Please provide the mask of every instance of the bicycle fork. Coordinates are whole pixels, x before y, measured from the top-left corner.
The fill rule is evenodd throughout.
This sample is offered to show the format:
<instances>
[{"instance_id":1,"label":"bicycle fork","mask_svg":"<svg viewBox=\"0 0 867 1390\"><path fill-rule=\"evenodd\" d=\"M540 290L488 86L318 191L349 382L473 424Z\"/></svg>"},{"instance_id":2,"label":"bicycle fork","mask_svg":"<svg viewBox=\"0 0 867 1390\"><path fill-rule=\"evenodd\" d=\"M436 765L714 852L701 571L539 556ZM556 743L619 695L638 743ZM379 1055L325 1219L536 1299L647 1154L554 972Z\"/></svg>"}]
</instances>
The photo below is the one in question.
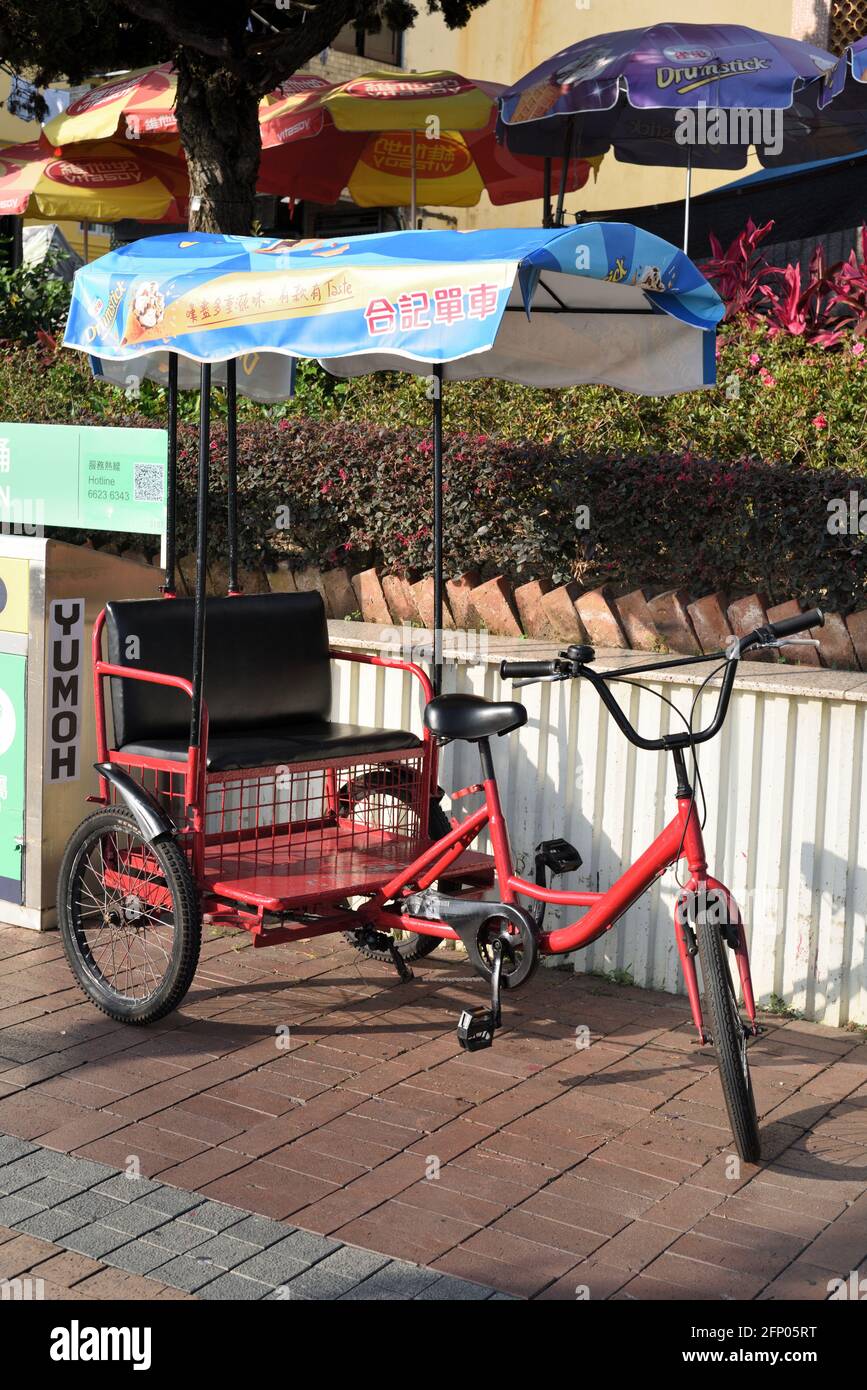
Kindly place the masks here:
<instances>
[{"instance_id":1,"label":"bicycle fork","mask_svg":"<svg viewBox=\"0 0 867 1390\"><path fill-rule=\"evenodd\" d=\"M693 1019L702 1045L708 1041L703 1016L696 966L698 951L696 933L691 923L699 913L709 914L710 918L719 928L736 958L743 1001L753 1035L757 1032L755 1003L745 931L738 906L729 889L721 882L708 874L702 835L691 792L688 797L678 797L681 813L685 818L683 853L689 866L690 878L675 907L675 936Z\"/></svg>"}]
</instances>

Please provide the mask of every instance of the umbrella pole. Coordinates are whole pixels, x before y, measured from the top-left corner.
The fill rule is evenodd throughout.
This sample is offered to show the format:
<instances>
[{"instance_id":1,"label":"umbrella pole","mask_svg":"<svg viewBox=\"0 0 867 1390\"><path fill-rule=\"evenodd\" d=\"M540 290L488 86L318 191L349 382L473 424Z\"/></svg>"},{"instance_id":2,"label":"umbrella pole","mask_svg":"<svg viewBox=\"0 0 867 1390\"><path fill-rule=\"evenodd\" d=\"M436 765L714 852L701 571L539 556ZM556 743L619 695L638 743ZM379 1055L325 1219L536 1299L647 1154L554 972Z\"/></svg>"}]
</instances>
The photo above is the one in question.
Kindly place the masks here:
<instances>
[{"instance_id":1,"label":"umbrella pole","mask_svg":"<svg viewBox=\"0 0 867 1390\"><path fill-rule=\"evenodd\" d=\"M83 261L86 266L89 261L89 224L88 220L84 220L82 224L83 254Z\"/></svg>"},{"instance_id":2,"label":"umbrella pole","mask_svg":"<svg viewBox=\"0 0 867 1390\"><path fill-rule=\"evenodd\" d=\"M417 217L417 163L416 132L413 128L410 133L411 139L411 208L410 223L412 230L416 229Z\"/></svg>"},{"instance_id":3,"label":"umbrella pole","mask_svg":"<svg viewBox=\"0 0 867 1390\"><path fill-rule=\"evenodd\" d=\"M442 505L443 483L442 438L442 404L443 366L439 363L434 365L433 371L435 382L433 429L434 496L433 503L434 623L433 682L434 695L439 695L442 689L443 577L443 522Z\"/></svg>"},{"instance_id":4,"label":"umbrella pole","mask_svg":"<svg viewBox=\"0 0 867 1390\"><path fill-rule=\"evenodd\" d=\"M552 225L551 207L552 185L552 161L550 156L545 156L543 168L543 194L542 225L545 229Z\"/></svg>"},{"instance_id":5,"label":"umbrella pole","mask_svg":"<svg viewBox=\"0 0 867 1390\"><path fill-rule=\"evenodd\" d=\"M165 571L162 589L164 597L176 598L176 570L177 522L177 448L178 426L178 355L170 352L168 363L168 422L167 485L165 554Z\"/></svg>"},{"instance_id":6,"label":"umbrella pole","mask_svg":"<svg viewBox=\"0 0 867 1390\"><path fill-rule=\"evenodd\" d=\"M207 575L208 508L210 459L210 404L211 364L203 363L201 367L196 529L196 543L197 549L193 631L192 699L189 742L191 749L199 749L201 741L205 639L205 622Z\"/></svg>"},{"instance_id":7,"label":"umbrella pole","mask_svg":"<svg viewBox=\"0 0 867 1390\"><path fill-rule=\"evenodd\" d=\"M227 420L227 486L228 510L228 596L238 596L241 592L238 577L237 477L237 363L233 357L226 364Z\"/></svg>"},{"instance_id":8,"label":"umbrella pole","mask_svg":"<svg viewBox=\"0 0 867 1390\"><path fill-rule=\"evenodd\" d=\"M685 205L683 250L688 255L690 207L690 203L692 182L692 161L691 146L688 146L688 154L686 172Z\"/></svg>"},{"instance_id":9,"label":"umbrella pole","mask_svg":"<svg viewBox=\"0 0 867 1390\"><path fill-rule=\"evenodd\" d=\"M573 139L573 118L570 117L567 122L562 158L562 165L560 177L555 222L555 226L560 227L564 225L564 204L568 178L568 172L571 155Z\"/></svg>"}]
</instances>

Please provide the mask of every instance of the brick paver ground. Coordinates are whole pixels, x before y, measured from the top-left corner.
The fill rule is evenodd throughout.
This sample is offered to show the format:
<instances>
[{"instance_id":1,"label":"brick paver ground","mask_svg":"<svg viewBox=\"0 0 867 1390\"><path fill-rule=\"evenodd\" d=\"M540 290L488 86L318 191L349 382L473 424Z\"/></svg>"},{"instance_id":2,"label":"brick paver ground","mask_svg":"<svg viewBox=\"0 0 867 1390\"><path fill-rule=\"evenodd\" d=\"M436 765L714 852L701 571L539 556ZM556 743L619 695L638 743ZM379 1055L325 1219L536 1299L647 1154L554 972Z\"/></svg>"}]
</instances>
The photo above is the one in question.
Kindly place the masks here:
<instances>
[{"instance_id":1,"label":"brick paver ground","mask_svg":"<svg viewBox=\"0 0 867 1390\"><path fill-rule=\"evenodd\" d=\"M197 982L179 1011L146 1031L115 1025L84 1001L72 982L57 938L0 927L0 1132L34 1147L0 1156L0 1278L31 1273L83 1297L132 1296L287 1297L312 1297L441 1298L498 1293L549 1299L637 1299L827 1298L829 1280L867 1269L867 1045L862 1034L770 1017L750 1051L766 1161L737 1169L713 1058L695 1046L685 1000L549 969L504 1001L504 1029L491 1051L463 1054L453 1032L460 1007L483 1001L485 989L458 955L437 952L406 985L335 938L254 951L242 936L206 934ZM132 1160L140 1164L141 1182L111 1175ZM61 1172L45 1156L87 1160ZM587 1029L591 1045L576 1047L576 1030Z\"/></svg>"},{"instance_id":2,"label":"brick paver ground","mask_svg":"<svg viewBox=\"0 0 867 1390\"><path fill-rule=\"evenodd\" d=\"M0 1281L20 1281L8 1294L32 1298L197 1298L211 1300L299 1299L304 1300L486 1300L507 1297L494 1289L303 1230L137 1174L9 1136L0 1136L0 1219L8 1224L0 1228Z\"/></svg>"}]
</instances>

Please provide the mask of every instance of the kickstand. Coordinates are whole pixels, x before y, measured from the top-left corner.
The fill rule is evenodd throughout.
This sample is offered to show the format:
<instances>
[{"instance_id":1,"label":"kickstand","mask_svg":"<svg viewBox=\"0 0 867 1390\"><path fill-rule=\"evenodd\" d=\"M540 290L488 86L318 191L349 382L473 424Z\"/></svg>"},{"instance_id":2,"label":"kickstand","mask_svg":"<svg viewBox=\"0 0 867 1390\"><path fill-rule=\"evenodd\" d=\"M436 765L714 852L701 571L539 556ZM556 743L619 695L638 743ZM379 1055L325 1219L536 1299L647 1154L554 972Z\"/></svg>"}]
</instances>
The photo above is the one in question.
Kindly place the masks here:
<instances>
[{"instance_id":1,"label":"kickstand","mask_svg":"<svg viewBox=\"0 0 867 1390\"><path fill-rule=\"evenodd\" d=\"M365 925L356 934L361 947L373 951L388 953L401 981L405 983L413 979L415 975L409 965L401 955L394 939L390 934L377 931L369 925Z\"/></svg>"},{"instance_id":2,"label":"kickstand","mask_svg":"<svg viewBox=\"0 0 867 1390\"><path fill-rule=\"evenodd\" d=\"M501 1025L501 977L503 961L503 945L501 940L495 939L490 946L494 957L491 976L491 1008L480 1007L462 1012L459 1019L457 1030L458 1041L462 1048L469 1051L481 1050L492 1046L495 1032Z\"/></svg>"},{"instance_id":3,"label":"kickstand","mask_svg":"<svg viewBox=\"0 0 867 1390\"><path fill-rule=\"evenodd\" d=\"M401 982L405 983L414 979L414 973L409 965L401 955L397 945L393 938L389 938L389 951L396 970L400 978Z\"/></svg>"}]
</instances>

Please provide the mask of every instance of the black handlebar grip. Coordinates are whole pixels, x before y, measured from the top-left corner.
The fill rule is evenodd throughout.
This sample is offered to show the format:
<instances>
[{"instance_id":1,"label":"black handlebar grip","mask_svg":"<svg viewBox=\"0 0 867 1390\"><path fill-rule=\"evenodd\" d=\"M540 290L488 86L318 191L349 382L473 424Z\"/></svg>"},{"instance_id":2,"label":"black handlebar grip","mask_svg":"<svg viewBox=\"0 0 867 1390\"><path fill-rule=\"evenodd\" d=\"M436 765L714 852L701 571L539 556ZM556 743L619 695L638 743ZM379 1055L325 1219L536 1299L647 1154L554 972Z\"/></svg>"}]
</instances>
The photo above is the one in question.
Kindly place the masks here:
<instances>
[{"instance_id":1,"label":"black handlebar grip","mask_svg":"<svg viewBox=\"0 0 867 1390\"><path fill-rule=\"evenodd\" d=\"M776 637L780 639L810 629L823 626L825 621L823 612L818 609L811 609L794 617L767 624Z\"/></svg>"},{"instance_id":2,"label":"black handlebar grip","mask_svg":"<svg viewBox=\"0 0 867 1390\"><path fill-rule=\"evenodd\" d=\"M800 632L824 625L825 620L823 612L818 609L812 609L788 619L783 619L773 623L769 623L755 630L739 641L737 650L740 654L755 646L762 646L777 641L781 641Z\"/></svg>"},{"instance_id":3,"label":"black handlebar grip","mask_svg":"<svg viewBox=\"0 0 867 1390\"><path fill-rule=\"evenodd\" d=\"M500 667L501 678L505 680L522 678L533 679L556 675L560 674L561 664L558 660L536 661L512 661L502 660Z\"/></svg>"}]
</instances>

